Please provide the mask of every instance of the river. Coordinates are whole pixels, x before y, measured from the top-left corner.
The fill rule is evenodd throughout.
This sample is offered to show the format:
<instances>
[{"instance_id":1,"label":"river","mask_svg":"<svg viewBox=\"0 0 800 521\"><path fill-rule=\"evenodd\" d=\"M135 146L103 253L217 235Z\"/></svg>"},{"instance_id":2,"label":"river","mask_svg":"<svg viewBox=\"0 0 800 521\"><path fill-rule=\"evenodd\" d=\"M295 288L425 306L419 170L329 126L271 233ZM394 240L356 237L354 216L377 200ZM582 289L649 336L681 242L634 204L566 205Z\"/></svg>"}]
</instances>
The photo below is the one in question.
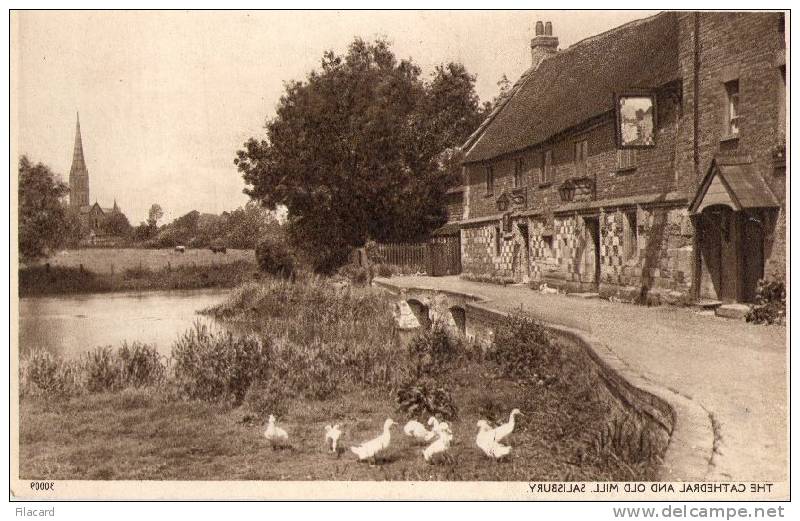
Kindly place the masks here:
<instances>
[{"instance_id":1,"label":"river","mask_svg":"<svg viewBox=\"0 0 800 521\"><path fill-rule=\"evenodd\" d=\"M180 334L192 327L197 320L214 325L214 320L209 317L197 315L197 311L222 302L230 290L214 289L147 292L132 292L25 298L20 299L19 342L21 358L32 349L43 349L64 358L75 358L97 346L119 346L124 341L138 341L155 345L160 353L169 355L173 343Z\"/></svg>"}]
</instances>

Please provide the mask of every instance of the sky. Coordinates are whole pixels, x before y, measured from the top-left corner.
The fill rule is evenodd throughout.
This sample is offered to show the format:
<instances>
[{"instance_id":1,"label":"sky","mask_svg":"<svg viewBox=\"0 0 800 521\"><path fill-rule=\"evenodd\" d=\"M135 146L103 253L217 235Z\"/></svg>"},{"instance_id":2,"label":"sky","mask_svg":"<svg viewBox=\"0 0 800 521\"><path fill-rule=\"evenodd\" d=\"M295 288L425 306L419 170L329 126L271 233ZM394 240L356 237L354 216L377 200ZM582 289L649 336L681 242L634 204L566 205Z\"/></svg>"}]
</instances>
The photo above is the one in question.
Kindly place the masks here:
<instances>
[{"instance_id":1,"label":"sky","mask_svg":"<svg viewBox=\"0 0 800 521\"><path fill-rule=\"evenodd\" d=\"M72 158L76 113L80 112L83 147L90 178L90 199L108 207L115 199L134 225L144 220L151 203L161 204L167 222L194 209L215 214L247 203L243 182L233 162L236 152L249 137L263 138L265 121L273 116L285 81L302 79L318 66L326 49L343 54L354 37L388 39L397 58L411 58L428 76L436 65L456 60L477 76L476 88L482 102L497 95L497 82L504 73L513 83L530 64L530 40L537 20L551 21L562 50L580 40L633 20L656 14L652 11L362 11L154 12L28 11L12 13L12 134L16 129L16 155L26 154L31 160L45 163L67 180Z\"/></svg>"}]
</instances>

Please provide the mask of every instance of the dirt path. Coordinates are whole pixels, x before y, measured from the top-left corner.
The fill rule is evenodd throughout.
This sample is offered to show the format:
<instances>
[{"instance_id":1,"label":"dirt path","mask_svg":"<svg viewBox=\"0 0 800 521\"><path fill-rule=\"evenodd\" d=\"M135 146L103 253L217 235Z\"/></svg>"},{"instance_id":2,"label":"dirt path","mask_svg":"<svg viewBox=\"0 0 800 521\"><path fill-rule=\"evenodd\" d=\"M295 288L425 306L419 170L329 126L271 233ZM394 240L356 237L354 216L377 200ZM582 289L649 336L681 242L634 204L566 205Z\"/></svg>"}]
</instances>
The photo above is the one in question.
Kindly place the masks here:
<instances>
[{"instance_id":1,"label":"dirt path","mask_svg":"<svg viewBox=\"0 0 800 521\"><path fill-rule=\"evenodd\" d=\"M505 311L521 307L540 320L585 331L602 340L633 368L647 378L694 400L707 410L714 424L718 439L708 478L715 481L743 480L786 481L788 460L786 328L773 326L761 326L704 315L688 309L666 307L649 308L594 299L584 299L562 295L544 295L522 286L503 286L465 281L455 277L395 277L390 280L394 285L468 293L490 299L489 305Z\"/></svg>"}]
</instances>

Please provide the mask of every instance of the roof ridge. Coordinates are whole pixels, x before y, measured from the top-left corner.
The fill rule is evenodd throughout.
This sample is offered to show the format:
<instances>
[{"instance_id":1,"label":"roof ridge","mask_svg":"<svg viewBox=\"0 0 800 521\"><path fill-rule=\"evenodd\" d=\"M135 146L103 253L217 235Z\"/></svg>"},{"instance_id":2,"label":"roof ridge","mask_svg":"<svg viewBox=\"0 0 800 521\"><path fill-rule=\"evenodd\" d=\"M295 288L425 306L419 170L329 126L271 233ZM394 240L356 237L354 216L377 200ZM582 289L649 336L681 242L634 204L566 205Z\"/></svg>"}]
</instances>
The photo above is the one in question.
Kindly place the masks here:
<instances>
[{"instance_id":1,"label":"roof ridge","mask_svg":"<svg viewBox=\"0 0 800 521\"><path fill-rule=\"evenodd\" d=\"M642 24L669 13L673 11L663 11L647 17L630 21L597 34L589 36L572 44L565 49L561 50L558 54L564 53L574 49L577 47L585 45L619 31Z\"/></svg>"}]
</instances>

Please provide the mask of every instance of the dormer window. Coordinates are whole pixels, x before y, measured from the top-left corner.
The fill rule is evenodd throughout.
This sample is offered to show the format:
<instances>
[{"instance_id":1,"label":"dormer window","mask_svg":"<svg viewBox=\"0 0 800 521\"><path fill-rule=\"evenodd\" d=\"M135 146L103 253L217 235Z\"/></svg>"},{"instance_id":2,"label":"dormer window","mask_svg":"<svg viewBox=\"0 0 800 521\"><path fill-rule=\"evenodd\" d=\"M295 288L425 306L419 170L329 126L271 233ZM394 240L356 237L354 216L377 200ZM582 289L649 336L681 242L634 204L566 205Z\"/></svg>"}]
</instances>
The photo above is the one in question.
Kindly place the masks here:
<instances>
[{"instance_id":1,"label":"dormer window","mask_svg":"<svg viewBox=\"0 0 800 521\"><path fill-rule=\"evenodd\" d=\"M740 101L739 88L739 79L725 82L726 101L725 122L725 137L729 138L738 137L740 128L740 116L739 105Z\"/></svg>"}]
</instances>

